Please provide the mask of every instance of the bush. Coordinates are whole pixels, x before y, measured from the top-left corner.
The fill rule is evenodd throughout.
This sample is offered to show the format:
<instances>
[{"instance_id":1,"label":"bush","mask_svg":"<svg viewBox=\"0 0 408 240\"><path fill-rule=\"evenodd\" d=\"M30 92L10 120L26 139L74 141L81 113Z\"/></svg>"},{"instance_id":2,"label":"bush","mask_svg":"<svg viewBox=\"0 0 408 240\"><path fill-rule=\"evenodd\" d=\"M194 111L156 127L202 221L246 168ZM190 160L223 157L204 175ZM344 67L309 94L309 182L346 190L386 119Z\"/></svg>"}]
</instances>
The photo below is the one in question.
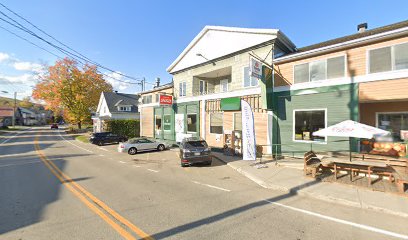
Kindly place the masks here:
<instances>
[{"instance_id":1,"label":"bush","mask_svg":"<svg viewBox=\"0 0 408 240\"><path fill-rule=\"evenodd\" d=\"M107 130L116 134L117 134L128 137L128 138L139 137L140 135L140 121L138 120L110 120L106 122L107 126Z\"/></svg>"}]
</instances>

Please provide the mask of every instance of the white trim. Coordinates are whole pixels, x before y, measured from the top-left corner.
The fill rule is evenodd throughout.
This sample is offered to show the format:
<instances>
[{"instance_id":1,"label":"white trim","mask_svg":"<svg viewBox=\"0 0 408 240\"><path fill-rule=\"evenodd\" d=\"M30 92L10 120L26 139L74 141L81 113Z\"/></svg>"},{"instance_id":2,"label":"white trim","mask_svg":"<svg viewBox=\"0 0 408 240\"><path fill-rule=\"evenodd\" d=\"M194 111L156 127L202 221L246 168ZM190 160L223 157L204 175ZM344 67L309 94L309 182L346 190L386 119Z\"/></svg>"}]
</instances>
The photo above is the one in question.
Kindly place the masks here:
<instances>
[{"instance_id":1,"label":"white trim","mask_svg":"<svg viewBox=\"0 0 408 240\"><path fill-rule=\"evenodd\" d=\"M201 123L200 133L201 137L205 140L206 140L206 114L205 110L206 102L207 101L203 100L200 103L201 110L200 125Z\"/></svg>"},{"instance_id":2,"label":"white trim","mask_svg":"<svg viewBox=\"0 0 408 240\"><path fill-rule=\"evenodd\" d=\"M398 29L394 30L373 35L348 41L336 44L307 51L293 54L276 59L275 59L274 63L279 63L285 61L290 60L309 55L328 51L332 51L338 48L355 45L358 44L363 43L367 41L374 40L387 37L390 36L397 35L405 32L408 31L408 27Z\"/></svg>"},{"instance_id":3,"label":"white trim","mask_svg":"<svg viewBox=\"0 0 408 240\"><path fill-rule=\"evenodd\" d=\"M229 83L228 79L224 79L220 80L220 85L219 83L220 88L220 92L224 93L229 91ZM225 92L223 87L226 82L226 89Z\"/></svg>"},{"instance_id":4,"label":"white trim","mask_svg":"<svg viewBox=\"0 0 408 240\"><path fill-rule=\"evenodd\" d=\"M295 137L295 122L296 124L295 118L295 114L296 112L315 111L325 111L325 128L327 128L327 120L328 122L327 115L327 108L319 108L315 109L293 109L292 115L293 113L292 120L292 140L293 142L306 143L326 144L327 144L327 135L324 142L308 140L296 140ZM311 132L310 134L312 134Z\"/></svg>"},{"instance_id":5,"label":"white trim","mask_svg":"<svg viewBox=\"0 0 408 240\"><path fill-rule=\"evenodd\" d=\"M199 96L182 97L174 101L176 103L181 103L195 101L207 100L216 99L227 98L241 96L252 95L259 94L261 93L261 89L258 85L258 87L250 88L241 90L226 92L211 94Z\"/></svg>"},{"instance_id":6,"label":"white trim","mask_svg":"<svg viewBox=\"0 0 408 240\"><path fill-rule=\"evenodd\" d=\"M366 71L367 75L374 74L378 74L376 73L370 73L370 51L389 47L391 52L391 70L387 71L379 72L378 73L392 72L395 71L408 70L406 69L395 70L395 46L406 44L408 44L408 41L406 41L406 42L394 44L390 44L385 46L377 47L366 48L366 60L367 58Z\"/></svg>"},{"instance_id":7,"label":"white trim","mask_svg":"<svg viewBox=\"0 0 408 240\"><path fill-rule=\"evenodd\" d=\"M354 77L349 77L334 79L325 80L312 82L300 83L292 85L279 86L274 88L274 92L280 92L284 91L297 90L313 88L328 86L342 85L344 84L359 83L375 81L390 80L398 79L403 78L408 78L408 69L401 69L403 70L390 71L370 74L366 75L362 75Z\"/></svg>"},{"instance_id":8,"label":"white trim","mask_svg":"<svg viewBox=\"0 0 408 240\"><path fill-rule=\"evenodd\" d=\"M258 87L259 85L259 79L257 79L257 84L253 86L252 85L252 78L255 78L250 75L249 76L250 85L249 86L245 86L245 68L248 68L248 73L250 73L250 69L249 65L247 66L243 66L242 69L242 82L241 87L244 88L249 88ZM251 55L250 56L251 58Z\"/></svg>"},{"instance_id":9,"label":"white trim","mask_svg":"<svg viewBox=\"0 0 408 240\"><path fill-rule=\"evenodd\" d=\"M153 102L155 103L143 104L142 104L137 107L141 108L152 107L160 106L161 105L157 102Z\"/></svg>"}]
</instances>

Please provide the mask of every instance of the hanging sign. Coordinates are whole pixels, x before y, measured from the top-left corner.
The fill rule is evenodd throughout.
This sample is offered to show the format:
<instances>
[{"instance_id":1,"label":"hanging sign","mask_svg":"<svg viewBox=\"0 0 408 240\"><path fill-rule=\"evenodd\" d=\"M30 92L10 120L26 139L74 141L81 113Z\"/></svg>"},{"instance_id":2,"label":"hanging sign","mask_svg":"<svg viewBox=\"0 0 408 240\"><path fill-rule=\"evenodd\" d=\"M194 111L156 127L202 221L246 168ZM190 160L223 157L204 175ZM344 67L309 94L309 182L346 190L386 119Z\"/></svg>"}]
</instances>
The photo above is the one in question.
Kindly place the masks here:
<instances>
[{"instance_id":1,"label":"hanging sign","mask_svg":"<svg viewBox=\"0 0 408 240\"><path fill-rule=\"evenodd\" d=\"M172 105L173 101L172 96L170 95L160 95L159 97L159 101L160 105Z\"/></svg>"},{"instance_id":2,"label":"hanging sign","mask_svg":"<svg viewBox=\"0 0 408 240\"><path fill-rule=\"evenodd\" d=\"M254 116L251 107L246 101L242 100L241 100L242 122L242 148L243 160L256 160L256 140L255 135L254 120Z\"/></svg>"},{"instance_id":3,"label":"hanging sign","mask_svg":"<svg viewBox=\"0 0 408 240\"><path fill-rule=\"evenodd\" d=\"M256 59L251 57L250 60L250 70L251 76L260 79L262 76L262 63Z\"/></svg>"}]
</instances>

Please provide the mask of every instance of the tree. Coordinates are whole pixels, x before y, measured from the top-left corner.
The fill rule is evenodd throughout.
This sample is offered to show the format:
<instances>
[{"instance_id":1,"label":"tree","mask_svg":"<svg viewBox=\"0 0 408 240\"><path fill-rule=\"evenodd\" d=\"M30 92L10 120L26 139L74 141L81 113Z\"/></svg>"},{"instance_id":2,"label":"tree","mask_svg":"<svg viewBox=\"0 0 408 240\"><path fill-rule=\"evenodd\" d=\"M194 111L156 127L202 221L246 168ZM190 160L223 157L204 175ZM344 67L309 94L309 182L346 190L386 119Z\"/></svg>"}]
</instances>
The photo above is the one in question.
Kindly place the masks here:
<instances>
[{"instance_id":1,"label":"tree","mask_svg":"<svg viewBox=\"0 0 408 240\"><path fill-rule=\"evenodd\" d=\"M60 113L63 112L65 119L71 123L79 124L78 125L79 130L84 121L90 120L90 111L95 111L98 103L101 92L106 91L112 91L112 87L98 72L96 66L86 65L81 69L78 67L78 63L74 59L65 58L56 62L54 66L50 66L47 73L41 78L39 83L37 83L33 91L33 98L36 99L45 101L47 109L49 109L56 113Z\"/></svg>"},{"instance_id":2,"label":"tree","mask_svg":"<svg viewBox=\"0 0 408 240\"><path fill-rule=\"evenodd\" d=\"M35 105L30 101L30 97L25 97L19 104L20 107L27 108L31 108Z\"/></svg>"}]
</instances>

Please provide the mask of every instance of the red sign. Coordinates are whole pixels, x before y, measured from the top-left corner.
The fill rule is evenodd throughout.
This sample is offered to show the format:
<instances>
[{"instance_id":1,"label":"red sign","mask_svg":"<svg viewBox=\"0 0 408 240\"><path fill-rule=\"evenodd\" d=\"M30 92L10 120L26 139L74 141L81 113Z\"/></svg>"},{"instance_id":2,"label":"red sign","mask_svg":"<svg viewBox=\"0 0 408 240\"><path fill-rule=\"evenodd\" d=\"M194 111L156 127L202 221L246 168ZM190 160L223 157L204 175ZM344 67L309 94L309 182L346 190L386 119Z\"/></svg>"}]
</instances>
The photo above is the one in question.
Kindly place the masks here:
<instances>
[{"instance_id":1,"label":"red sign","mask_svg":"<svg viewBox=\"0 0 408 240\"><path fill-rule=\"evenodd\" d=\"M159 101L160 105L172 105L172 96L170 95L160 95Z\"/></svg>"}]
</instances>

